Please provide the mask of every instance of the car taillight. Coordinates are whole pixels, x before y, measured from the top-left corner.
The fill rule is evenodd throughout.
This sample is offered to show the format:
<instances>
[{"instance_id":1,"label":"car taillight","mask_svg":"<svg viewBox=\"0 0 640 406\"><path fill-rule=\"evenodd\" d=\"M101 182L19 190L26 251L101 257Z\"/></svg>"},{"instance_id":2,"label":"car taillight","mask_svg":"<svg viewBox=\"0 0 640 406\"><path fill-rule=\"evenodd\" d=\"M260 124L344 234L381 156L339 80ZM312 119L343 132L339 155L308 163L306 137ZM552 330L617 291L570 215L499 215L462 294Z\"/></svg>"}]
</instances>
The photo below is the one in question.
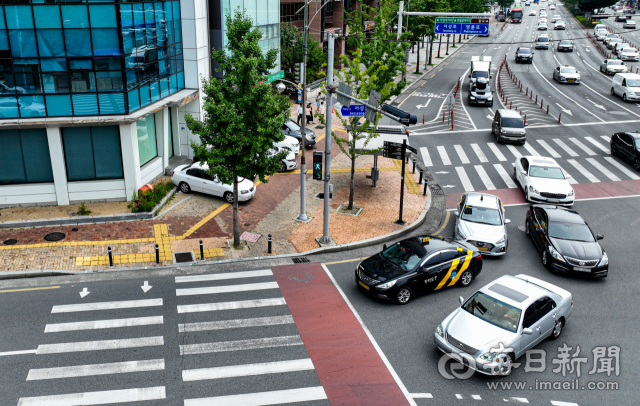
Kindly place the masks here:
<instances>
[{"instance_id":1,"label":"car taillight","mask_svg":"<svg viewBox=\"0 0 640 406\"><path fill-rule=\"evenodd\" d=\"M571 307L573 307L574 301L573 303L573 299L572 298Z\"/></svg>"},{"instance_id":2,"label":"car taillight","mask_svg":"<svg viewBox=\"0 0 640 406\"><path fill-rule=\"evenodd\" d=\"M175 174L175 171L172 172L172 178Z\"/></svg>"},{"instance_id":3,"label":"car taillight","mask_svg":"<svg viewBox=\"0 0 640 406\"><path fill-rule=\"evenodd\" d=\"M476 257L474 258L477 260L482 260L482 255L481 254Z\"/></svg>"}]
</instances>

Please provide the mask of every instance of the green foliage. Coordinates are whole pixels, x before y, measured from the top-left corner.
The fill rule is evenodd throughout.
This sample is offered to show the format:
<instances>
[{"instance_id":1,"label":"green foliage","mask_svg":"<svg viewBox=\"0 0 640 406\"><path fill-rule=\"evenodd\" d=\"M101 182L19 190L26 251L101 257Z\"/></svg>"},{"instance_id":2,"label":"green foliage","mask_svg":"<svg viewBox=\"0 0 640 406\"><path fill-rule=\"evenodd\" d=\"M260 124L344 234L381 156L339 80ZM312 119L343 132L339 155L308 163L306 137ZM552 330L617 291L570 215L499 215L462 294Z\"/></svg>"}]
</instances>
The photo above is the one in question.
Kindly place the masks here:
<instances>
[{"instance_id":1,"label":"green foliage","mask_svg":"<svg viewBox=\"0 0 640 406\"><path fill-rule=\"evenodd\" d=\"M174 186L172 182L168 182L164 183L159 183L153 186L153 190L148 190L141 192L137 197L134 191L134 200L127 206L133 209L132 210L133 213L142 212L151 212L155 206L159 204L166 195L172 190Z\"/></svg>"},{"instance_id":2,"label":"green foliage","mask_svg":"<svg viewBox=\"0 0 640 406\"><path fill-rule=\"evenodd\" d=\"M481 0L451 0L451 11L459 13L465 12L470 13L480 13L485 11L482 6L485 2Z\"/></svg>"},{"instance_id":3,"label":"green foliage","mask_svg":"<svg viewBox=\"0 0 640 406\"><path fill-rule=\"evenodd\" d=\"M303 62L303 32L289 22L281 24L281 66L286 71L293 70L294 65ZM307 61L307 82L310 83L326 75L320 70L326 62L326 56L323 52L321 45L311 34L307 39L308 48Z\"/></svg>"},{"instance_id":4,"label":"green foliage","mask_svg":"<svg viewBox=\"0 0 640 406\"><path fill-rule=\"evenodd\" d=\"M498 3L500 7L504 9L509 7L513 4L513 0L497 0L497 4Z\"/></svg>"},{"instance_id":5,"label":"green foliage","mask_svg":"<svg viewBox=\"0 0 640 406\"><path fill-rule=\"evenodd\" d=\"M90 211L89 211L84 203L81 203L81 204L78 210L77 214L83 216L88 215L92 212Z\"/></svg>"},{"instance_id":6,"label":"green foliage","mask_svg":"<svg viewBox=\"0 0 640 406\"><path fill-rule=\"evenodd\" d=\"M413 41L418 41L422 36L435 35L435 17L417 16L408 16L408 38ZM432 12L445 12L450 11L450 5L449 0L412 0L408 7L407 11Z\"/></svg>"}]
</instances>

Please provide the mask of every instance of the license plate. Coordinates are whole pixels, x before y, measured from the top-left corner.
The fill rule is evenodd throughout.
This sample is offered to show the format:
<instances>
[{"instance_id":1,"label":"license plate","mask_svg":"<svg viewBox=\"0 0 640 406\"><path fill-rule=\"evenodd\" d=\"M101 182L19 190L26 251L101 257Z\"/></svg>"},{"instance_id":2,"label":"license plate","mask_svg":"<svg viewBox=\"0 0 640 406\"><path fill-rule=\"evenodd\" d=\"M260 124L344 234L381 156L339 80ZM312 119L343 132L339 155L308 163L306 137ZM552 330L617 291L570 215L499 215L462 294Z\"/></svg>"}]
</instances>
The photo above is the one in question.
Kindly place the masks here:
<instances>
[{"instance_id":1,"label":"license plate","mask_svg":"<svg viewBox=\"0 0 640 406\"><path fill-rule=\"evenodd\" d=\"M484 247L478 247L477 246L478 250L484 251L488 251L488 248Z\"/></svg>"},{"instance_id":2,"label":"license plate","mask_svg":"<svg viewBox=\"0 0 640 406\"><path fill-rule=\"evenodd\" d=\"M486 102L484 101L477 101L478 104L483 104Z\"/></svg>"},{"instance_id":3,"label":"license plate","mask_svg":"<svg viewBox=\"0 0 640 406\"><path fill-rule=\"evenodd\" d=\"M573 270L579 272L591 272L591 269L589 268L580 267L576 267L574 266Z\"/></svg>"},{"instance_id":4,"label":"license plate","mask_svg":"<svg viewBox=\"0 0 640 406\"><path fill-rule=\"evenodd\" d=\"M575 79L567 79L567 81L571 82L575 81Z\"/></svg>"},{"instance_id":5,"label":"license plate","mask_svg":"<svg viewBox=\"0 0 640 406\"><path fill-rule=\"evenodd\" d=\"M361 281L358 282L360 286L361 286L367 290L371 289L368 287L370 286L368 286Z\"/></svg>"}]
</instances>

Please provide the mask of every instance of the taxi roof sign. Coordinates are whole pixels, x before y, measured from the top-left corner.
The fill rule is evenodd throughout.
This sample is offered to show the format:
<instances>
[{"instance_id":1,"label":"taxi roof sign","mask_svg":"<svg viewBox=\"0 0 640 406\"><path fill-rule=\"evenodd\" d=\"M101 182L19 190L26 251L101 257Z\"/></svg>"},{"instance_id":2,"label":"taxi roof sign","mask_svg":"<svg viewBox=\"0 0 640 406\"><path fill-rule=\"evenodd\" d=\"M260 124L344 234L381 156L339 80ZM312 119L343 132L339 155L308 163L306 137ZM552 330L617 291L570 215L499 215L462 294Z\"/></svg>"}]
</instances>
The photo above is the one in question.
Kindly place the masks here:
<instances>
[{"instance_id":1,"label":"taxi roof sign","mask_svg":"<svg viewBox=\"0 0 640 406\"><path fill-rule=\"evenodd\" d=\"M424 245L428 245L430 240L430 237L427 237L422 239L422 244Z\"/></svg>"}]
</instances>

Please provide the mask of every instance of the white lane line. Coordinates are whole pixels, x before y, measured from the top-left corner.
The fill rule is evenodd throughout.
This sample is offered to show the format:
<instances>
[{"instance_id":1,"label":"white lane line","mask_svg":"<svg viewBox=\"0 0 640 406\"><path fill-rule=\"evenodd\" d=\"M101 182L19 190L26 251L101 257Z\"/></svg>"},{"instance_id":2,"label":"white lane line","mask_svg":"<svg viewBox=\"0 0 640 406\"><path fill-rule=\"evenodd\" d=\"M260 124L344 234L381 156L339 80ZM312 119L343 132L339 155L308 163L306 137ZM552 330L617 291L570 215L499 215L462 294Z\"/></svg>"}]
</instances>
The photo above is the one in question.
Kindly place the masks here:
<instances>
[{"instance_id":1,"label":"white lane line","mask_svg":"<svg viewBox=\"0 0 640 406\"><path fill-rule=\"evenodd\" d=\"M422 156L423 162L425 165L425 166L429 167L433 166L433 164L430 156L427 147L421 147L420 150Z\"/></svg>"},{"instance_id":2,"label":"white lane line","mask_svg":"<svg viewBox=\"0 0 640 406\"><path fill-rule=\"evenodd\" d=\"M82 365L75 366L37 369L31 369L28 374L26 380L42 380L103 375L152 371L165 370L165 364L163 359L132 361L100 364Z\"/></svg>"},{"instance_id":3,"label":"white lane line","mask_svg":"<svg viewBox=\"0 0 640 406\"><path fill-rule=\"evenodd\" d=\"M431 393L412 393L408 395L414 399L432 399L433 397Z\"/></svg>"},{"instance_id":4,"label":"white lane line","mask_svg":"<svg viewBox=\"0 0 640 406\"><path fill-rule=\"evenodd\" d=\"M184 296L197 295L242 292L260 290L279 289L277 282L265 282L263 283L258 283L237 285L202 287L198 288L176 289L176 296Z\"/></svg>"},{"instance_id":5,"label":"white lane line","mask_svg":"<svg viewBox=\"0 0 640 406\"><path fill-rule=\"evenodd\" d=\"M508 173L501 164L494 164L494 167L508 188L517 188L517 186Z\"/></svg>"},{"instance_id":6,"label":"white lane line","mask_svg":"<svg viewBox=\"0 0 640 406\"><path fill-rule=\"evenodd\" d=\"M479 145L474 143L475 144L470 144L473 150L482 164L488 162L488 159L480 148Z\"/></svg>"},{"instance_id":7,"label":"white lane line","mask_svg":"<svg viewBox=\"0 0 640 406\"><path fill-rule=\"evenodd\" d=\"M496 144L491 142L492 143L487 143L487 144L499 161L507 161L507 159L498 148Z\"/></svg>"},{"instance_id":8,"label":"white lane line","mask_svg":"<svg viewBox=\"0 0 640 406\"><path fill-rule=\"evenodd\" d=\"M619 107L636 116L636 117L640 117L640 114L636 113L629 109L619 104L604 96L600 93L595 90L582 82L581 83L580 85L585 87L591 91L602 99L607 101Z\"/></svg>"},{"instance_id":9,"label":"white lane line","mask_svg":"<svg viewBox=\"0 0 640 406\"><path fill-rule=\"evenodd\" d=\"M163 385L158 387L138 388L118 390L65 394L35 397L20 398L18 402L18 406L62 406L85 405L102 405L107 403L121 403L151 400L158 400L166 398L166 391Z\"/></svg>"},{"instance_id":10,"label":"white lane line","mask_svg":"<svg viewBox=\"0 0 640 406\"><path fill-rule=\"evenodd\" d=\"M576 161L572 159L568 159L567 162L568 162L575 167L578 171L580 173L584 176L591 182L596 183L596 182L600 182L600 180L583 167L581 164Z\"/></svg>"},{"instance_id":11,"label":"white lane line","mask_svg":"<svg viewBox=\"0 0 640 406\"><path fill-rule=\"evenodd\" d=\"M290 315L285 316L278 316L241 319L204 322L178 324L179 332L188 332L203 331L218 330L236 328L255 327L277 325L290 324L294 323L293 317Z\"/></svg>"},{"instance_id":12,"label":"white lane line","mask_svg":"<svg viewBox=\"0 0 640 406\"><path fill-rule=\"evenodd\" d=\"M258 277L267 276L272 276L273 274L269 268L264 270L260 270L237 272L223 273L204 275L180 276L175 277L175 283L195 282L208 281L213 281L233 279L246 278Z\"/></svg>"},{"instance_id":13,"label":"white lane line","mask_svg":"<svg viewBox=\"0 0 640 406\"><path fill-rule=\"evenodd\" d=\"M608 178L612 181L620 181L620 178L618 177L601 164L593 158L586 158L586 160Z\"/></svg>"},{"instance_id":14,"label":"white lane line","mask_svg":"<svg viewBox=\"0 0 640 406\"><path fill-rule=\"evenodd\" d=\"M563 142L562 140L558 139L553 139L553 141L572 157L576 157L579 156L576 152Z\"/></svg>"},{"instance_id":15,"label":"white lane line","mask_svg":"<svg viewBox=\"0 0 640 406\"><path fill-rule=\"evenodd\" d=\"M528 404L529 402L527 398L526 398L513 397L509 398L515 401L520 403L524 403Z\"/></svg>"},{"instance_id":16,"label":"white lane line","mask_svg":"<svg viewBox=\"0 0 640 406\"><path fill-rule=\"evenodd\" d=\"M49 354L74 352L97 351L117 349L156 346L160 346L164 345L163 336L155 336L153 337L147 337L127 339L105 340L96 341L74 342L54 344L39 345L36 354Z\"/></svg>"},{"instance_id":17,"label":"white lane line","mask_svg":"<svg viewBox=\"0 0 640 406\"><path fill-rule=\"evenodd\" d=\"M542 156L529 144L531 143L526 142L523 146L532 156Z\"/></svg>"},{"instance_id":18,"label":"white lane line","mask_svg":"<svg viewBox=\"0 0 640 406\"><path fill-rule=\"evenodd\" d=\"M552 399L551 404L554 406L580 406L576 403L559 401L553 401Z\"/></svg>"},{"instance_id":19,"label":"white lane line","mask_svg":"<svg viewBox=\"0 0 640 406\"><path fill-rule=\"evenodd\" d=\"M438 146L437 149L443 163L443 165L451 165L451 162L444 146Z\"/></svg>"},{"instance_id":20,"label":"white lane line","mask_svg":"<svg viewBox=\"0 0 640 406\"><path fill-rule=\"evenodd\" d=\"M608 143L610 142L611 138L611 136L602 135L601 137L600 135L601 139L602 139L606 141Z\"/></svg>"},{"instance_id":21,"label":"white lane line","mask_svg":"<svg viewBox=\"0 0 640 406\"><path fill-rule=\"evenodd\" d=\"M463 399L462 395L458 394L455 395L457 399Z\"/></svg>"},{"instance_id":22,"label":"white lane line","mask_svg":"<svg viewBox=\"0 0 640 406\"><path fill-rule=\"evenodd\" d=\"M100 320L68 323L48 324L45 327L45 333L86 330L129 327L163 324L163 316L153 316L149 317L130 318L122 319Z\"/></svg>"},{"instance_id":23,"label":"white lane line","mask_svg":"<svg viewBox=\"0 0 640 406\"><path fill-rule=\"evenodd\" d=\"M469 164L470 162L468 158L461 145L454 145L454 149L455 149L463 165L464 164Z\"/></svg>"},{"instance_id":24,"label":"white lane line","mask_svg":"<svg viewBox=\"0 0 640 406\"><path fill-rule=\"evenodd\" d=\"M126 301L102 302L67 305L58 305L52 307L51 313L61 313L87 311L104 310L110 310L134 308L158 306L163 306L163 299L159 299L134 300Z\"/></svg>"},{"instance_id":25,"label":"white lane line","mask_svg":"<svg viewBox=\"0 0 640 406\"><path fill-rule=\"evenodd\" d=\"M183 381L197 381L260 375L313 370L314 366L310 358L273 362L238 365L219 367L184 370L182 372Z\"/></svg>"},{"instance_id":26,"label":"white lane line","mask_svg":"<svg viewBox=\"0 0 640 406\"><path fill-rule=\"evenodd\" d=\"M464 102L462 96L462 92L460 92L460 104L468 119L471 123L473 127L473 128L477 130L477 128L475 124L471 118L464 104ZM461 82L464 83L464 80Z\"/></svg>"},{"instance_id":27,"label":"white lane line","mask_svg":"<svg viewBox=\"0 0 640 406\"><path fill-rule=\"evenodd\" d=\"M591 137L586 137L584 138L596 147L607 154L610 154L610 148L607 144L607 146L604 146Z\"/></svg>"},{"instance_id":28,"label":"white lane line","mask_svg":"<svg viewBox=\"0 0 640 406\"><path fill-rule=\"evenodd\" d=\"M471 395L471 397L475 400L481 400L481 396L479 395Z\"/></svg>"},{"instance_id":29,"label":"white lane line","mask_svg":"<svg viewBox=\"0 0 640 406\"><path fill-rule=\"evenodd\" d=\"M597 155L594 151L589 148L584 144L582 142L575 138L569 138L573 143L584 151L589 155L593 156Z\"/></svg>"},{"instance_id":30,"label":"white lane line","mask_svg":"<svg viewBox=\"0 0 640 406\"><path fill-rule=\"evenodd\" d=\"M209 406L213 405L220 406L258 406L302 402L328 399L322 386L317 387L310 387L284 390L233 395L195 399L184 399L184 406Z\"/></svg>"},{"instance_id":31,"label":"white lane line","mask_svg":"<svg viewBox=\"0 0 640 406\"><path fill-rule=\"evenodd\" d=\"M485 186L486 190L492 190L496 189L488 174L482 166L483 165L475 165L474 167L475 169Z\"/></svg>"},{"instance_id":32,"label":"white lane line","mask_svg":"<svg viewBox=\"0 0 640 406\"><path fill-rule=\"evenodd\" d=\"M640 179L640 177L627 168L612 157L605 157L603 158L612 165L614 166L628 177L633 180L637 180Z\"/></svg>"},{"instance_id":33,"label":"white lane line","mask_svg":"<svg viewBox=\"0 0 640 406\"><path fill-rule=\"evenodd\" d=\"M180 355L187 355L211 353L232 351L247 350L282 347L287 346L304 345L299 335L292 336L283 336L241 340L233 341L216 342L197 344L180 345Z\"/></svg>"},{"instance_id":34,"label":"white lane line","mask_svg":"<svg viewBox=\"0 0 640 406\"><path fill-rule=\"evenodd\" d=\"M542 140L535 140L554 158L559 158L562 156L554 150L546 141Z\"/></svg>"},{"instance_id":35,"label":"white lane line","mask_svg":"<svg viewBox=\"0 0 640 406\"><path fill-rule=\"evenodd\" d=\"M284 298L274 298L270 299L263 299L240 301L227 302L209 303L186 305L181 305L177 306L177 313L187 313L202 312L215 311L228 310L252 308L286 305L286 302Z\"/></svg>"},{"instance_id":36,"label":"white lane line","mask_svg":"<svg viewBox=\"0 0 640 406\"><path fill-rule=\"evenodd\" d=\"M507 147L512 154L513 154L515 158L519 158L522 157L522 154L518 151L516 147L512 145L507 145Z\"/></svg>"},{"instance_id":37,"label":"white lane line","mask_svg":"<svg viewBox=\"0 0 640 406\"><path fill-rule=\"evenodd\" d=\"M35 349L31 350L20 350L16 351L0 352L0 356L23 355L21 354L34 354L38 351Z\"/></svg>"},{"instance_id":38,"label":"white lane line","mask_svg":"<svg viewBox=\"0 0 640 406\"><path fill-rule=\"evenodd\" d=\"M466 192L467 191L474 191L474 189L463 167L455 167L457 173Z\"/></svg>"}]
</instances>

